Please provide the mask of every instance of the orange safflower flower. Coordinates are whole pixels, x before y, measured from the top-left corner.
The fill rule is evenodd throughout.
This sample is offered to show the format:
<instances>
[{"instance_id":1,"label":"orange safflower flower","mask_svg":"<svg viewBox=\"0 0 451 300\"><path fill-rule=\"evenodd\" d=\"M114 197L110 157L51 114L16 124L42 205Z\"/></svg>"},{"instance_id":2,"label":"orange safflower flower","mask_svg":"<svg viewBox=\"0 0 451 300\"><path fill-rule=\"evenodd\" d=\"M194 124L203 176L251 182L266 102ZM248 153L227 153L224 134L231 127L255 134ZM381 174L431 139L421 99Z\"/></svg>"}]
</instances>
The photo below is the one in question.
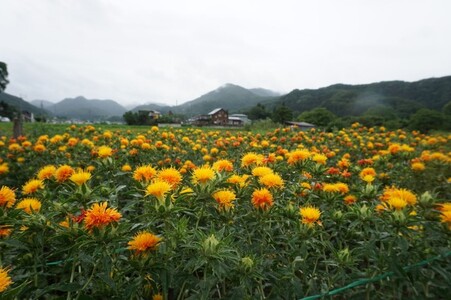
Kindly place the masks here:
<instances>
[{"instance_id":1,"label":"orange safflower flower","mask_svg":"<svg viewBox=\"0 0 451 300\"><path fill-rule=\"evenodd\" d=\"M158 246L162 239L162 238L155 235L149 232L143 231L138 233L137 233L134 238L130 241L128 243L128 248L129 250L133 250L137 253L135 254L140 254L144 252L157 249Z\"/></svg>"},{"instance_id":2,"label":"orange safflower flower","mask_svg":"<svg viewBox=\"0 0 451 300\"><path fill-rule=\"evenodd\" d=\"M411 169L414 171L419 172L424 171L426 167L425 167L424 163L420 162L415 162L411 164Z\"/></svg>"},{"instance_id":3,"label":"orange safflower flower","mask_svg":"<svg viewBox=\"0 0 451 300\"><path fill-rule=\"evenodd\" d=\"M268 188L283 188L284 184L284 182L280 175L279 175L275 173L270 173L263 176L259 179L259 182L264 185Z\"/></svg>"},{"instance_id":4,"label":"orange safflower flower","mask_svg":"<svg viewBox=\"0 0 451 300\"><path fill-rule=\"evenodd\" d=\"M44 184L42 180L36 179L32 179L28 181L22 186L22 193L28 195L26 194L31 194L36 192L38 189L42 189L44 188Z\"/></svg>"},{"instance_id":5,"label":"orange safflower flower","mask_svg":"<svg viewBox=\"0 0 451 300\"><path fill-rule=\"evenodd\" d=\"M35 145L35 146L33 150L36 152L41 153L45 151L46 149L46 147L42 144L39 144Z\"/></svg>"},{"instance_id":6,"label":"orange safflower flower","mask_svg":"<svg viewBox=\"0 0 451 300\"><path fill-rule=\"evenodd\" d=\"M118 222L118 221L122 216L116 209L112 208L107 208L107 201L102 203L94 203L91 208L87 210L84 219L84 225L86 229L91 230L94 228L101 228L109 224L114 222Z\"/></svg>"},{"instance_id":7,"label":"orange safflower flower","mask_svg":"<svg viewBox=\"0 0 451 300\"><path fill-rule=\"evenodd\" d=\"M385 188L383 193L380 197L380 200L383 201L387 202L392 198L396 197L402 199L406 201L408 205L412 205L416 204L417 200L417 198L415 194L414 194L410 191L406 189L400 189L393 187L389 187Z\"/></svg>"},{"instance_id":8,"label":"orange safflower flower","mask_svg":"<svg viewBox=\"0 0 451 300\"><path fill-rule=\"evenodd\" d=\"M235 206L233 201L237 200L236 199L236 196L234 192L227 190L222 190L217 192L216 192L212 195L219 205L219 208L228 211Z\"/></svg>"},{"instance_id":9,"label":"orange safflower flower","mask_svg":"<svg viewBox=\"0 0 451 300\"><path fill-rule=\"evenodd\" d=\"M263 155L251 152L244 155L241 160L241 166L243 167L247 167L251 165L259 165L263 163L264 157Z\"/></svg>"},{"instance_id":10,"label":"orange safflower flower","mask_svg":"<svg viewBox=\"0 0 451 300\"><path fill-rule=\"evenodd\" d=\"M212 168L218 172L232 172L233 170L233 165L231 161L227 160L218 160L213 164Z\"/></svg>"},{"instance_id":11,"label":"orange safflower flower","mask_svg":"<svg viewBox=\"0 0 451 300\"><path fill-rule=\"evenodd\" d=\"M245 175L247 174L241 176L237 175L232 175L232 176L228 178L227 182L230 183L235 184L240 186L238 187L244 187L246 184L246 182L249 177L249 175Z\"/></svg>"},{"instance_id":12,"label":"orange safflower flower","mask_svg":"<svg viewBox=\"0 0 451 300\"><path fill-rule=\"evenodd\" d=\"M367 167L369 168L365 168L359 173L359 177L363 180L366 181L365 178L366 176L370 176L374 179L375 178L377 174L374 168L373 168Z\"/></svg>"},{"instance_id":13,"label":"orange safflower flower","mask_svg":"<svg viewBox=\"0 0 451 300\"><path fill-rule=\"evenodd\" d=\"M145 196L149 196L150 195L155 196L158 200L162 201L167 193L171 190L171 184L165 181L159 180L157 179L147 186Z\"/></svg>"},{"instance_id":14,"label":"orange safflower flower","mask_svg":"<svg viewBox=\"0 0 451 300\"><path fill-rule=\"evenodd\" d=\"M390 207L396 210L402 210L408 204L407 201L402 198L398 197L390 197L387 202Z\"/></svg>"},{"instance_id":15,"label":"orange safflower flower","mask_svg":"<svg viewBox=\"0 0 451 300\"><path fill-rule=\"evenodd\" d=\"M71 175L70 180L80 186L84 184L86 182L91 178L91 173L83 171L84 170L78 170L78 171Z\"/></svg>"},{"instance_id":16,"label":"orange safflower flower","mask_svg":"<svg viewBox=\"0 0 451 300\"><path fill-rule=\"evenodd\" d=\"M438 208L438 210L443 211L451 211L451 203L449 202L447 203L441 203L437 204Z\"/></svg>"},{"instance_id":17,"label":"orange safflower flower","mask_svg":"<svg viewBox=\"0 0 451 300\"><path fill-rule=\"evenodd\" d=\"M441 222L447 224L449 229L451 229L451 211L444 211L442 212L441 213Z\"/></svg>"},{"instance_id":18,"label":"orange safflower flower","mask_svg":"<svg viewBox=\"0 0 451 300\"><path fill-rule=\"evenodd\" d=\"M13 282L12 282L11 278L8 273L9 271L8 269L0 267L0 293L1 293L7 289Z\"/></svg>"},{"instance_id":19,"label":"orange safflower flower","mask_svg":"<svg viewBox=\"0 0 451 300\"><path fill-rule=\"evenodd\" d=\"M97 154L100 158L104 158L109 157L113 154L113 149L107 146L100 146L98 149Z\"/></svg>"},{"instance_id":20,"label":"orange safflower flower","mask_svg":"<svg viewBox=\"0 0 451 300\"><path fill-rule=\"evenodd\" d=\"M13 190L6 186L2 186L0 190L0 206L9 208L13 206L16 201L16 196L14 190Z\"/></svg>"},{"instance_id":21,"label":"orange safflower flower","mask_svg":"<svg viewBox=\"0 0 451 300\"><path fill-rule=\"evenodd\" d=\"M43 180L52 178L56 170L56 167L52 165L47 165L43 167L38 171L37 176L38 179Z\"/></svg>"},{"instance_id":22,"label":"orange safflower flower","mask_svg":"<svg viewBox=\"0 0 451 300\"><path fill-rule=\"evenodd\" d=\"M0 238L8 237L12 232L13 230L11 226L6 225L2 225L1 227L0 225Z\"/></svg>"},{"instance_id":23,"label":"orange safflower flower","mask_svg":"<svg viewBox=\"0 0 451 300\"><path fill-rule=\"evenodd\" d=\"M342 169L344 169L349 168L350 164L350 161L348 159L344 158L342 158L337 164L338 167Z\"/></svg>"},{"instance_id":24,"label":"orange safflower flower","mask_svg":"<svg viewBox=\"0 0 451 300\"><path fill-rule=\"evenodd\" d=\"M348 205L355 203L357 201L357 197L353 195L348 195L344 197L344 202Z\"/></svg>"},{"instance_id":25,"label":"orange safflower flower","mask_svg":"<svg viewBox=\"0 0 451 300\"><path fill-rule=\"evenodd\" d=\"M263 166L259 166L261 167L256 167L252 169L252 175L258 177L262 177L268 174L272 174L273 172L273 170L271 168Z\"/></svg>"},{"instance_id":26,"label":"orange safflower flower","mask_svg":"<svg viewBox=\"0 0 451 300\"><path fill-rule=\"evenodd\" d=\"M0 164L0 175L5 174L9 172L9 168L7 163L2 163L4 164Z\"/></svg>"},{"instance_id":27,"label":"orange safflower flower","mask_svg":"<svg viewBox=\"0 0 451 300\"><path fill-rule=\"evenodd\" d=\"M295 150L295 151L288 153L288 158L287 162L291 165L296 163L300 161L303 161L307 159L311 156L311 153L307 150Z\"/></svg>"},{"instance_id":28,"label":"orange safflower flower","mask_svg":"<svg viewBox=\"0 0 451 300\"><path fill-rule=\"evenodd\" d=\"M161 180L165 181L170 184L172 188L174 188L178 186L182 180L182 176L180 172L177 170L173 168L167 168L160 170L157 175L157 178Z\"/></svg>"},{"instance_id":29,"label":"orange safflower flower","mask_svg":"<svg viewBox=\"0 0 451 300\"><path fill-rule=\"evenodd\" d=\"M24 210L27 214L30 214L34 212L39 212L40 209L42 204L41 203L38 199L34 198L25 198L16 204L16 209L20 209Z\"/></svg>"},{"instance_id":30,"label":"orange safflower flower","mask_svg":"<svg viewBox=\"0 0 451 300\"><path fill-rule=\"evenodd\" d=\"M265 188L255 190L252 194L251 200L254 207L259 208L266 210L273 206L274 202L273 197L270 191Z\"/></svg>"},{"instance_id":31,"label":"orange safflower flower","mask_svg":"<svg viewBox=\"0 0 451 300\"><path fill-rule=\"evenodd\" d=\"M315 223L317 223L320 217L321 213L319 209L312 206L308 206L306 207L301 207L299 210L299 212L302 218L302 223L311 226Z\"/></svg>"},{"instance_id":32,"label":"orange safflower flower","mask_svg":"<svg viewBox=\"0 0 451 300\"><path fill-rule=\"evenodd\" d=\"M69 179L74 172L75 172L73 168L67 165L62 165L55 170L54 176L59 183L63 182Z\"/></svg>"},{"instance_id":33,"label":"orange safflower flower","mask_svg":"<svg viewBox=\"0 0 451 300\"><path fill-rule=\"evenodd\" d=\"M69 138L68 142L67 143L68 146L73 147L77 145L79 140L76 138Z\"/></svg>"},{"instance_id":34,"label":"orange safflower flower","mask_svg":"<svg viewBox=\"0 0 451 300\"><path fill-rule=\"evenodd\" d=\"M133 177L136 181L143 182L141 181L147 182L151 180L156 174L157 172L152 166L148 165L144 165L135 169L134 174L133 172Z\"/></svg>"},{"instance_id":35,"label":"orange safflower flower","mask_svg":"<svg viewBox=\"0 0 451 300\"><path fill-rule=\"evenodd\" d=\"M130 165L128 164L126 164L122 166L121 171L124 172L130 172L132 169Z\"/></svg>"},{"instance_id":36,"label":"orange safflower flower","mask_svg":"<svg viewBox=\"0 0 451 300\"><path fill-rule=\"evenodd\" d=\"M338 190L341 194L345 194L349 192L349 188L347 184L339 182L338 181L335 185L337 186Z\"/></svg>"},{"instance_id":37,"label":"orange safflower flower","mask_svg":"<svg viewBox=\"0 0 451 300\"><path fill-rule=\"evenodd\" d=\"M323 154L314 154L312 158L312 160L319 164L325 165L327 160L327 156Z\"/></svg>"},{"instance_id":38,"label":"orange safflower flower","mask_svg":"<svg viewBox=\"0 0 451 300\"><path fill-rule=\"evenodd\" d=\"M194 170L192 176L194 184L195 183L205 184L206 183L212 180L216 177L214 170L207 166L203 166L205 167L199 168Z\"/></svg>"},{"instance_id":39,"label":"orange safflower flower","mask_svg":"<svg viewBox=\"0 0 451 300\"><path fill-rule=\"evenodd\" d=\"M325 192L332 193L339 192L339 190L337 186L335 184L325 183L324 185L323 183L322 190Z\"/></svg>"}]
</instances>

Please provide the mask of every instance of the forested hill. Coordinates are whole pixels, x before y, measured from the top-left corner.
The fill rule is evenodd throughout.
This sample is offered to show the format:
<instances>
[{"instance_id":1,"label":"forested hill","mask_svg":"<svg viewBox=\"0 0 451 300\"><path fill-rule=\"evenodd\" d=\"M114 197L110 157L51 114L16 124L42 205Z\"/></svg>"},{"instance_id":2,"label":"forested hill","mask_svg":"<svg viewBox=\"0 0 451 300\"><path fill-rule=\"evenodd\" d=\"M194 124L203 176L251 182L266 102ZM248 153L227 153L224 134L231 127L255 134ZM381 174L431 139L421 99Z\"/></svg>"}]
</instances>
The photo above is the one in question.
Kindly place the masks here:
<instances>
[{"instance_id":1,"label":"forested hill","mask_svg":"<svg viewBox=\"0 0 451 300\"><path fill-rule=\"evenodd\" d=\"M226 84L212 91L193 100L174 107L174 112L188 116L200 114L205 114L216 108L221 107L229 111L229 113L237 112L253 106L260 102L268 101L270 99L277 99L278 93L269 90L261 89L247 89L237 85L231 84Z\"/></svg>"},{"instance_id":2,"label":"forested hill","mask_svg":"<svg viewBox=\"0 0 451 300\"><path fill-rule=\"evenodd\" d=\"M400 117L407 117L411 115L421 108L426 108L440 111L445 105L451 101L451 75L446 77L426 79L414 82L392 81L358 85L354 85L336 84L328 87L317 89L294 90L287 94L280 97L277 101L264 103L269 107L284 105L293 111L295 115L322 106L338 116L356 116L361 115L371 110L377 110L381 112L388 110L394 112Z\"/></svg>"},{"instance_id":3,"label":"forested hill","mask_svg":"<svg viewBox=\"0 0 451 300\"><path fill-rule=\"evenodd\" d=\"M47 111L40 109L40 108L33 105L19 97L3 92L0 92L0 103L4 102L3 103L11 107L16 111L27 111L32 113L36 115L47 115L48 113ZM12 116L5 113L2 114L2 116L8 116L8 117Z\"/></svg>"}]
</instances>

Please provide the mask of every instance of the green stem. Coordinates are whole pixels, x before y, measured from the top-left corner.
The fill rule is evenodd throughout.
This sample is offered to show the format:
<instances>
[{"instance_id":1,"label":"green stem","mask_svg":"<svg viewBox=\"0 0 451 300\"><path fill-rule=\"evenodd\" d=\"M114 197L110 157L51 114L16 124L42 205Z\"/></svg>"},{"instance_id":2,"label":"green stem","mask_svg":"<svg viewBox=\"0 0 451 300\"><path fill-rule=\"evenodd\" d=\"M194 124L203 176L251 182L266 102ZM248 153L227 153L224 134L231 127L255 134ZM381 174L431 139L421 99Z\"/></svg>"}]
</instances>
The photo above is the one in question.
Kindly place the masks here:
<instances>
[{"instance_id":1,"label":"green stem","mask_svg":"<svg viewBox=\"0 0 451 300\"><path fill-rule=\"evenodd\" d=\"M80 291L80 292L87 288L87 286L88 286L97 270L97 263L96 263L88 280L83 286ZM76 299L78 300L81 294L82 293L79 293Z\"/></svg>"},{"instance_id":2,"label":"green stem","mask_svg":"<svg viewBox=\"0 0 451 300\"><path fill-rule=\"evenodd\" d=\"M72 267L70 278L70 279L69 283L73 283L75 275L76 262L73 262ZM69 300L71 300L72 296L71 298L71 292L69 291L66 299Z\"/></svg>"}]
</instances>

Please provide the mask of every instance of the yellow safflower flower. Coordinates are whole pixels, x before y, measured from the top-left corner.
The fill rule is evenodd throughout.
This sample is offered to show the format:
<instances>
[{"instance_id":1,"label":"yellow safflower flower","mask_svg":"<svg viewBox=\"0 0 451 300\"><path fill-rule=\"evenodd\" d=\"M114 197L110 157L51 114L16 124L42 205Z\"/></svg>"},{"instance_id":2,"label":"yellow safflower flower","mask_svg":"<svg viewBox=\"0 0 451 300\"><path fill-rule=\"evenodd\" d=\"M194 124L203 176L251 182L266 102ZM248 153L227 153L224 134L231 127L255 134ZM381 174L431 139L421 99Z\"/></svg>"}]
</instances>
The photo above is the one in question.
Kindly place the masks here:
<instances>
[{"instance_id":1,"label":"yellow safflower flower","mask_svg":"<svg viewBox=\"0 0 451 300\"><path fill-rule=\"evenodd\" d=\"M39 212L42 205L40 201L38 199L34 198L25 198L16 204L16 209L21 209L25 211L26 213L30 214L34 212Z\"/></svg>"},{"instance_id":2,"label":"yellow safflower flower","mask_svg":"<svg viewBox=\"0 0 451 300\"><path fill-rule=\"evenodd\" d=\"M320 217L321 213L319 209L315 207L311 206L307 206L305 207L301 207L299 210L299 212L302 218L302 223L311 226L315 223L317 223Z\"/></svg>"}]
</instances>

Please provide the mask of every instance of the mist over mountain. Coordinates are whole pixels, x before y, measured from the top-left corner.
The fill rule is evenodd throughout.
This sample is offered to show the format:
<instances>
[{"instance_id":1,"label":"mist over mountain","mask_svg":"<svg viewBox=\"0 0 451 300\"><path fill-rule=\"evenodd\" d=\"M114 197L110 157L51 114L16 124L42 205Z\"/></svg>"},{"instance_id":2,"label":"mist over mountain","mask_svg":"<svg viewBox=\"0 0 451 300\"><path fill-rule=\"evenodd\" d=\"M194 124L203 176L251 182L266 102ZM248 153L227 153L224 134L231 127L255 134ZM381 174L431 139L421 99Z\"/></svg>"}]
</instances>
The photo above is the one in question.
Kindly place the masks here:
<instances>
[{"instance_id":1,"label":"mist over mountain","mask_svg":"<svg viewBox=\"0 0 451 300\"><path fill-rule=\"evenodd\" d=\"M294 115L319 107L323 107L334 113L338 116L356 116L366 113L368 110L377 108L381 111L390 110L400 117L406 117L414 113L421 108L425 108L440 111L451 99L451 76L425 79L416 82L390 81L357 85L336 84L325 88L315 89L294 90L287 94L280 97L275 101L270 103L266 103L270 108L280 105L285 105L294 112Z\"/></svg>"},{"instance_id":2,"label":"mist over mountain","mask_svg":"<svg viewBox=\"0 0 451 300\"><path fill-rule=\"evenodd\" d=\"M50 108L56 103L46 100L33 100L28 103L30 103L35 106L41 108L48 110L50 110Z\"/></svg>"},{"instance_id":3,"label":"mist over mountain","mask_svg":"<svg viewBox=\"0 0 451 300\"><path fill-rule=\"evenodd\" d=\"M171 111L172 107L164 104L150 103L148 104L139 105L131 109L130 111L137 112L140 110L149 110L147 111L154 110L163 113L169 113L167 112Z\"/></svg>"},{"instance_id":4,"label":"mist over mountain","mask_svg":"<svg viewBox=\"0 0 451 300\"><path fill-rule=\"evenodd\" d=\"M281 93L266 89L262 88L253 88L248 90L255 94L259 96L266 97L276 97L281 95Z\"/></svg>"}]
</instances>

